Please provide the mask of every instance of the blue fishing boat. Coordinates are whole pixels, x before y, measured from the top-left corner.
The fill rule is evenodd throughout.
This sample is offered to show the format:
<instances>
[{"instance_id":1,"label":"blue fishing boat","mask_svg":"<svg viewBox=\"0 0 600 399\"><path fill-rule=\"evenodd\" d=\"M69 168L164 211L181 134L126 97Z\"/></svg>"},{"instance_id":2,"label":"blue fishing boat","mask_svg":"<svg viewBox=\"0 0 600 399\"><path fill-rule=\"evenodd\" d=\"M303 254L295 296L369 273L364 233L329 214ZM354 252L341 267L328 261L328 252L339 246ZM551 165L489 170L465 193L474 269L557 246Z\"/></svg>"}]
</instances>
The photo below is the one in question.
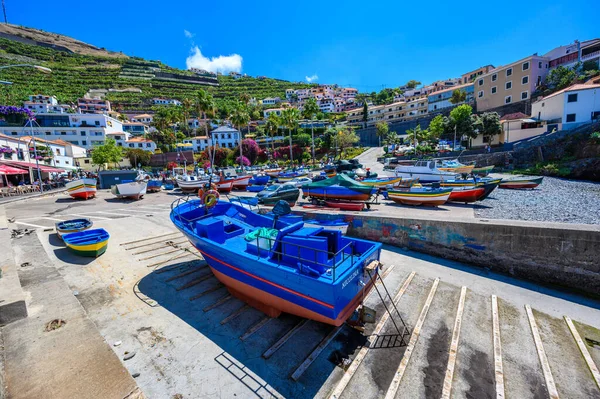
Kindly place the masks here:
<instances>
[{"instance_id":1,"label":"blue fishing boat","mask_svg":"<svg viewBox=\"0 0 600 399\"><path fill-rule=\"evenodd\" d=\"M264 190L266 186L264 185L251 185L246 188L246 191L251 192L259 192Z\"/></svg>"},{"instance_id":2,"label":"blue fishing boat","mask_svg":"<svg viewBox=\"0 0 600 399\"><path fill-rule=\"evenodd\" d=\"M154 179L147 181L147 192L159 192L161 189L162 185L162 181Z\"/></svg>"},{"instance_id":3,"label":"blue fishing boat","mask_svg":"<svg viewBox=\"0 0 600 399\"><path fill-rule=\"evenodd\" d=\"M278 182L286 182L290 181L295 178L300 177L307 176L308 172L302 169L300 169L296 171L292 171L280 172L277 178Z\"/></svg>"},{"instance_id":4,"label":"blue fishing boat","mask_svg":"<svg viewBox=\"0 0 600 399\"><path fill-rule=\"evenodd\" d=\"M89 257L97 257L101 255L106 251L110 235L105 229L94 229L92 230L87 230L80 232L66 234L63 236L63 240L68 248L77 255Z\"/></svg>"},{"instance_id":5,"label":"blue fishing boat","mask_svg":"<svg viewBox=\"0 0 600 399\"><path fill-rule=\"evenodd\" d=\"M57 233L58 237L62 239L62 236L66 234L78 232L86 230L92 227L93 223L90 219L84 218L75 219L59 222L57 222L55 226Z\"/></svg>"},{"instance_id":6,"label":"blue fishing boat","mask_svg":"<svg viewBox=\"0 0 600 399\"><path fill-rule=\"evenodd\" d=\"M174 182L172 180L168 179L166 179L164 185L163 185L165 190L173 190L174 188Z\"/></svg>"},{"instance_id":7,"label":"blue fishing boat","mask_svg":"<svg viewBox=\"0 0 600 399\"><path fill-rule=\"evenodd\" d=\"M172 205L171 220L202 254L217 279L225 285L232 294L274 318L284 312L336 326L343 324L353 313L372 288L374 280L373 276L379 265L381 244L361 239L345 237L337 230L326 230L322 227L306 227L302 221L291 223L279 219L290 210L283 200L274 208L275 218L260 215L236 204L220 201L211 209L204 207L199 200L189 200L179 199Z\"/></svg>"},{"instance_id":8,"label":"blue fishing boat","mask_svg":"<svg viewBox=\"0 0 600 399\"><path fill-rule=\"evenodd\" d=\"M361 201L366 201L377 192L377 188L361 184L344 174L339 174L331 178L302 186L303 198L308 197L319 200L338 200Z\"/></svg>"},{"instance_id":9,"label":"blue fishing boat","mask_svg":"<svg viewBox=\"0 0 600 399\"><path fill-rule=\"evenodd\" d=\"M250 185L265 185L269 182L270 178L270 176L268 175L254 175L253 178L250 179L249 182Z\"/></svg>"}]
</instances>

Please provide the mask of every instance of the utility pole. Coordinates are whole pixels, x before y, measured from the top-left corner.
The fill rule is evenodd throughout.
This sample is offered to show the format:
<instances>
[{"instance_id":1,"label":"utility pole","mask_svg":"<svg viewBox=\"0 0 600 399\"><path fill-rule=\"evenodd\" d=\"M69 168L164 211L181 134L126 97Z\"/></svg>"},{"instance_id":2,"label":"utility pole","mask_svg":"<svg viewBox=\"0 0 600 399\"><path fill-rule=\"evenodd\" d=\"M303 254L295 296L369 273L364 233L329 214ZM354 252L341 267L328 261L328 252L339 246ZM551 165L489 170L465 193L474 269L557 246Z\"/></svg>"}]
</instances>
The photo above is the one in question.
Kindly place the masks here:
<instances>
[{"instance_id":1,"label":"utility pole","mask_svg":"<svg viewBox=\"0 0 600 399\"><path fill-rule=\"evenodd\" d=\"M457 128L457 127L455 123L454 133L453 150L454 152L455 150L456 144Z\"/></svg>"},{"instance_id":2,"label":"utility pole","mask_svg":"<svg viewBox=\"0 0 600 399\"><path fill-rule=\"evenodd\" d=\"M5 24L9 23L7 21L6 11L5 2L6 1L2 0L2 5L4 17L5 23Z\"/></svg>"}]
</instances>

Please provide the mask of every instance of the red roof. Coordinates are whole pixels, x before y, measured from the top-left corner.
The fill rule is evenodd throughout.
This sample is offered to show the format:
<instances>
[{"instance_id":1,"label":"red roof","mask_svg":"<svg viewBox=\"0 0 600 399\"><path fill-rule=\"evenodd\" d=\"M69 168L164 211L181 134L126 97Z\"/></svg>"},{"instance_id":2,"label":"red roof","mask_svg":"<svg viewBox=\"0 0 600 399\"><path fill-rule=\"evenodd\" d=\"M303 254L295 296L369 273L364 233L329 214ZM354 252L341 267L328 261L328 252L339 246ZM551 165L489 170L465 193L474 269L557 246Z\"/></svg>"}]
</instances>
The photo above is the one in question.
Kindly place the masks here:
<instances>
[{"instance_id":1,"label":"red roof","mask_svg":"<svg viewBox=\"0 0 600 399\"><path fill-rule=\"evenodd\" d=\"M12 175L23 174L27 174L28 172L23 169L16 168L6 165L0 165L0 175Z\"/></svg>"},{"instance_id":2,"label":"red roof","mask_svg":"<svg viewBox=\"0 0 600 399\"><path fill-rule=\"evenodd\" d=\"M503 116L502 116L500 120L502 121L511 120L524 119L529 118L529 116L521 112L517 112L517 113L506 114Z\"/></svg>"}]
</instances>

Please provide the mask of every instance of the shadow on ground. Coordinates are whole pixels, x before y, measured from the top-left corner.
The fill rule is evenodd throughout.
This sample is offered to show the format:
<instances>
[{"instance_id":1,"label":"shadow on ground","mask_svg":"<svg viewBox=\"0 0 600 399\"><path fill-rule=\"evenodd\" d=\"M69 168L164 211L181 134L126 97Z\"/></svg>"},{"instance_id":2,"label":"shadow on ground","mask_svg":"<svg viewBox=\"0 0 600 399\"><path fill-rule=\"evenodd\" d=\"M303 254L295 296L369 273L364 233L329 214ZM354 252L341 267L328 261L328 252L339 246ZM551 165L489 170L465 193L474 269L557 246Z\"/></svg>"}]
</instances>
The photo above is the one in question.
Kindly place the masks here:
<instances>
[{"instance_id":1,"label":"shadow on ground","mask_svg":"<svg viewBox=\"0 0 600 399\"><path fill-rule=\"evenodd\" d=\"M59 238L57 234L49 234L49 241L50 245L52 245L55 256L60 260L65 263L82 265L88 265L96 259L93 257L84 257L73 253L68 249L63 241Z\"/></svg>"},{"instance_id":2,"label":"shadow on ground","mask_svg":"<svg viewBox=\"0 0 600 399\"><path fill-rule=\"evenodd\" d=\"M212 359L248 388L256 397L265 397L274 394L273 389L285 397L298 398L313 398L340 362L366 342L364 336L353 329L345 326L297 382L291 379L291 375L333 327L325 324L309 321L268 359L262 358L263 353L302 320L297 317L283 313L279 318L269 320L262 328L243 340L242 336L266 317L263 313L251 307L223 324L220 323L245 305L242 301L233 298L211 309L205 310L229 294L225 287L214 289L220 285L204 262L182 263L156 270L140 280L136 286L136 295L146 302L156 302L216 344L222 351ZM183 287L209 275L207 279L189 288ZM197 299L189 300L206 291L211 292Z\"/></svg>"}]
</instances>

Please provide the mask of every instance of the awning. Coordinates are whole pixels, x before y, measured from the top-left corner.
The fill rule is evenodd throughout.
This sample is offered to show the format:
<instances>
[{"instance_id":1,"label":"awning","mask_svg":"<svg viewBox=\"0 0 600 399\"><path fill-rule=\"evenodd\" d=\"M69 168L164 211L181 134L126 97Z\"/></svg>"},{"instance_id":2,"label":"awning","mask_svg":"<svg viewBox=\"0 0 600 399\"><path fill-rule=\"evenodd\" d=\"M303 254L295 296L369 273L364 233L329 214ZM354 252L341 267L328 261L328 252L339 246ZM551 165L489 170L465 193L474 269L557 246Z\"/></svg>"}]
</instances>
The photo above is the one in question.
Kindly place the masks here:
<instances>
[{"instance_id":1,"label":"awning","mask_svg":"<svg viewBox=\"0 0 600 399\"><path fill-rule=\"evenodd\" d=\"M36 163L32 163L16 161L10 161L8 162L4 161L3 164L9 165L16 168L26 169L27 170L30 168L37 170L38 166ZM42 172L51 173L60 173L65 171L62 169L50 166L40 163L39 168Z\"/></svg>"},{"instance_id":2,"label":"awning","mask_svg":"<svg viewBox=\"0 0 600 399\"><path fill-rule=\"evenodd\" d=\"M13 175L26 174L29 172L27 170L12 167L7 165L0 165L0 174L3 175Z\"/></svg>"}]
</instances>

